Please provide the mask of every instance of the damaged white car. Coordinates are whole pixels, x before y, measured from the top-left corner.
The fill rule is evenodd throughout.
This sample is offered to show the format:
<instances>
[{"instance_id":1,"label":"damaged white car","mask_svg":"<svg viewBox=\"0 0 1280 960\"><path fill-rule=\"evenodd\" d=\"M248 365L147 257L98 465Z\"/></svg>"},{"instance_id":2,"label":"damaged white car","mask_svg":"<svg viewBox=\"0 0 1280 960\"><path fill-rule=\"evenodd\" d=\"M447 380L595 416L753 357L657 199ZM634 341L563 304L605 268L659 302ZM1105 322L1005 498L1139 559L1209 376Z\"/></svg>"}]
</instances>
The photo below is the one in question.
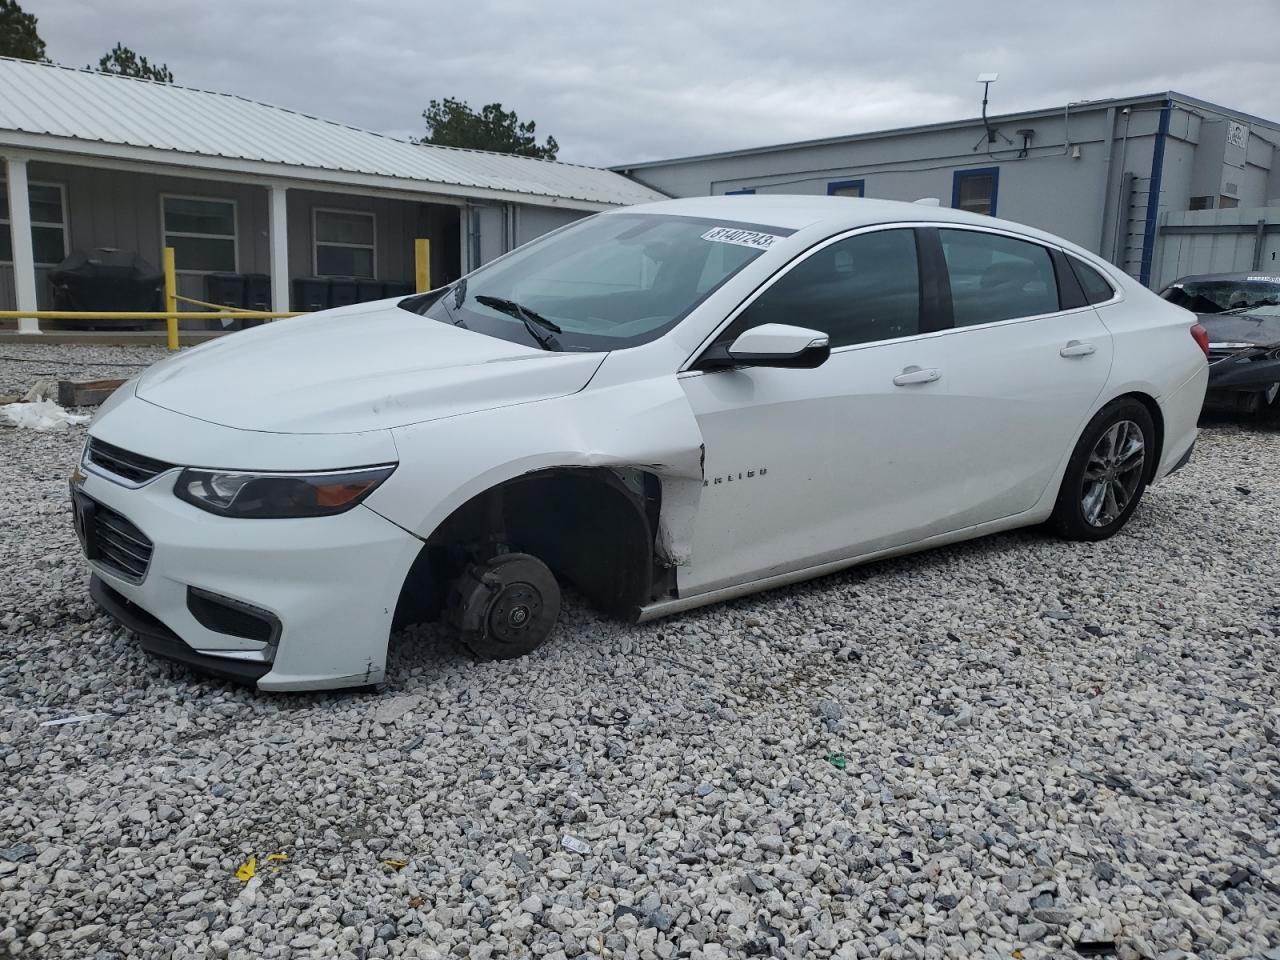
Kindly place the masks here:
<instances>
[{"instance_id":1,"label":"damaged white car","mask_svg":"<svg viewBox=\"0 0 1280 960\"><path fill-rule=\"evenodd\" d=\"M75 523L91 567L93 597L154 652L275 691L364 685L383 679L389 633L399 623L444 618L479 657L506 658L533 650L554 631L565 583L609 615L642 621L897 554L1049 520L1068 538L1102 540L1127 522L1145 488L1190 458L1207 377L1203 335L1190 316L1085 251L1030 228L953 210L847 198L760 196L679 200L597 214L524 246L441 291L299 317L227 337L159 363L118 391L99 412L72 483Z\"/></svg>"}]
</instances>

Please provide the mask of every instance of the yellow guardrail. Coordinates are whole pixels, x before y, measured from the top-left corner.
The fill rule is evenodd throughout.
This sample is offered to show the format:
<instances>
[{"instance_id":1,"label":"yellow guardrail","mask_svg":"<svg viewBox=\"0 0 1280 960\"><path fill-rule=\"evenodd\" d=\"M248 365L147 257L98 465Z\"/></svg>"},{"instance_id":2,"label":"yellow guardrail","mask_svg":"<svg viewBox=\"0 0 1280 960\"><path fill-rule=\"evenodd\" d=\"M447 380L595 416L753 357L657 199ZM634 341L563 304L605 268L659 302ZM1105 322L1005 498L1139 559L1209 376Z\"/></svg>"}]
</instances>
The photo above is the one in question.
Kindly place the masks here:
<instances>
[{"instance_id":1,"label":"yellow guardrail","mask_svg":"<svg viewBox=\"0 0 1280 960\"><path fill-rule=\"evenodd\" d=\"M166 325L168 350L179 350L179 321L199 320L257 319L271 320L305 315L305 311L276 312L226 306L179 295L176 289L176 273L173 247L165 247L163 255L164 291L165 307L164 311L0 310L0 320L35 319L40 320L123 321L164 321ZM430 290L430 240L418 238L415 242L415 286L418 293ZM179 310L179 302L209 308L203 311Z\"/></svg>"}]
</instances>

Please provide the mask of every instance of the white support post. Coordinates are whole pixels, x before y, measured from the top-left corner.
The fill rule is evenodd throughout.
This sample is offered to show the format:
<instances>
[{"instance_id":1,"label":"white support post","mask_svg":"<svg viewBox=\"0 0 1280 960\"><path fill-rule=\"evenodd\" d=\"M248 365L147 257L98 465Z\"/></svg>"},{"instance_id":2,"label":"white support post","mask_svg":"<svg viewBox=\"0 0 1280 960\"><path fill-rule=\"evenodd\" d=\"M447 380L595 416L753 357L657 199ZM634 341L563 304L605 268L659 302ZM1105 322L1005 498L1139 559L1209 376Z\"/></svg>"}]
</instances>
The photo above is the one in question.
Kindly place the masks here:
<instances>
[{"instance_id":1,"label":"white support post","mask_svg":"<svg viewBox=\"0 0 1280 960\"><path fill-rule=\"evenodd\" d=\"M28 186L27 163L26 158L7 158L5 165L12 249L16 306L17 310L38 310ZM29 317L18 320L18 332L24 334L36 334L40 332L38 318Z\"/></svg>"},{"instance_id":2,"label":"white support post","mask_svg":"<svg viewBox=\"0 0 1280 960\"><path fill-rule=\"evenodd\" d=\"M290 283L288 259L287 201L287 187L273 185L268 188L269 198L270 274L273 312L288 312L290 308Z\"/></svg>"}]
</instances>

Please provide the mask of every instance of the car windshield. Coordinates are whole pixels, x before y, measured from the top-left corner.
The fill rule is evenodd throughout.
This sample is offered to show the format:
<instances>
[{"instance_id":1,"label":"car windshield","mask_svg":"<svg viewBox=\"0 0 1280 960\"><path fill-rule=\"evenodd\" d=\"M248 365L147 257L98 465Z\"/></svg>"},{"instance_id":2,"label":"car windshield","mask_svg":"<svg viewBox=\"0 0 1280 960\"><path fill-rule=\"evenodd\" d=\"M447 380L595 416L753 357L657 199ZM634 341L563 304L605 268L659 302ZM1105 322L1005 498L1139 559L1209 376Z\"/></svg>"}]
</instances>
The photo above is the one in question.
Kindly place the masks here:
<instances>
[{"instance_id":1,"label":"car windshield","mask_svg":"<svg viewBox=\"0 0 1280 960\"><path fill-rule=\"evenodd\" d=\"M1194 312L1208 314L1243 308L1251 308L1280 302L1280 278L1266 278L1250 279L1227 279L1180 281L1169 287L1162 295L1167 300Z\"/></svg>"},{"instance_id":2,"label":"car windshield","mask_svg":"<svg viewBox=\"0 0 1280 960\"><path fill-rule=\"evenodd\" d=\"M793 231L775 227L667 215L625 214L597 215L550 234L463 278L444 292L436 291L403 301L401 306L427 317L500 338L560 351L594 351L618 349L652 341L676 325L701 301L777 239Z\"/></svg>"}]
</instances>

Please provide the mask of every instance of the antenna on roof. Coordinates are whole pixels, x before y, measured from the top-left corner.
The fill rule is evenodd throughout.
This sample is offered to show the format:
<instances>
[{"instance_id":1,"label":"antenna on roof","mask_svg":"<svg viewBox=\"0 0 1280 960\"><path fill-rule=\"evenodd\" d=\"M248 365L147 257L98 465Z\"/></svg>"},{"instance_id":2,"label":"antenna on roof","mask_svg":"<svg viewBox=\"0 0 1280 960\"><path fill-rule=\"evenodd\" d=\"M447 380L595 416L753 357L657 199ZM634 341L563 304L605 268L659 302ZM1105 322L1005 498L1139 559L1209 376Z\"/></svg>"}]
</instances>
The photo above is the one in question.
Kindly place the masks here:
<instances>
[{"instance_id":1,"label":"antenna on roof","mask_svg":"<svg viewBox=\"0 0 1280 960\"><path fill-rule=\"evenodd\" d=\"M987 143L994 143L996 139L995 131L990 126L987 116L990 84L998 80L998 73L993 72L979 74L976 81L984 85L982 104L982 120L987 133Z\"/></svg>"},{"instance_id":2,"label":"antenna on roof","mask_svg":"<svg viewBox=\"0 0 1280 960\"><path fill-rule=\"evenodd\" d=\"M979 74L976 81L984 85L982 104L982 120L986 136L973 146L973 150L976 151L985 146L986 153L991 156L991 144L997 143L997 136L1011 146L1014 142L990 124L987 114L990 85L998 80L998 73L992 72Z\"/></svg>"}]
</instances>

